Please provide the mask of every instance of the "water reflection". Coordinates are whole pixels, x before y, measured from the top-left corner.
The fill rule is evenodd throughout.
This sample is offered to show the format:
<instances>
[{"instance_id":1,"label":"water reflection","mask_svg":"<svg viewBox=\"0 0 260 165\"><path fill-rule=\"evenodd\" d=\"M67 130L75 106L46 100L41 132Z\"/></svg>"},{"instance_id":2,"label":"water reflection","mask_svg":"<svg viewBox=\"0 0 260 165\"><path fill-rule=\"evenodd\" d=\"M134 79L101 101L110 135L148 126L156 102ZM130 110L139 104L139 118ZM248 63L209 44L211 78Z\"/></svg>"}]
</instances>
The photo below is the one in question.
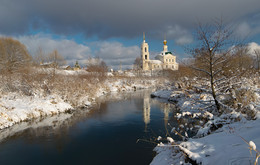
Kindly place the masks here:
<instances>
[{"instance_id":1,"label":"water reflection","mask_svg":"<svg viewBox=\"0 0 260 165\"><path fill-rule=\"evenodd\" d=\"M4 165L7 161L11 164L21 164L25 163L30 164L36 160L41 164L107 164L108 161L111 164L149 164L153 158L153 154L152 150L154 146L150 144L136 144L136 140L140 138L147 138L150 130L159 135L162 135L159 130L165 130L169 121L175 120L172 114L175 109L173 105L150 98L151 90L139 92L129 93L115 94L98 99L98 103L92 110L82 109L69 114L61 114L18 124L10 128L0 131L0 163ZM11 154L16 154L17 159L12 159ZM34 159L29 156L34 154ZM27 155L23 154L26 150ZM32 162L27 160L33 159Z\"/></svg>"},{"instance_id":2,"label":"water reflection","mask_svg":"<svg viewBox=\"0 0 260 165\"><path fill-rule=\"evenodd\" d=\"M87 120L92 119L98 120L97 124L107 123L111 122L120 124L127 116L135 114L137 115L141 112L143 117L144 127L144 131L148 133L149 125L151 122L151 106L155 109L153 113L155 123L159 115L157 111L160 110L163 114L164 127L166 128L168 123L170 119L170 114L176 109L174 105L167 102L163 102L163 100L152 99L150 96L151 90L141 92L131 93L114 94L102 97L97 101L99 101L92 110L86 109L82 109L72 113L64 113L53 116L49 116L44 118L40 118L25 122L22 122L11 127L6 129L0 130L0 142L4 141L5 139L16 138L25 134L31 137L28 139L32 139L34 137L45 137L47 140L53 138L54 134L57 137L65 135L72 129L79 126L78 124ZM110 104L117 101L122 102L125 100L130 100L131 103L126 105L122 103L123 104ZM173 122L176 122L172 115L171 115ZM87 125L83 125L83 127L88 127ZM81 131L77 128L76 131Z\"/></svg>"},{"instance_id":3,"label":"water reflection","mask_svg":"<svg viewBox=\"0 0 260 165\"><path fill-rule=\"evenodd\" d=\"M164 114L164 125L166 129L169 121L169 117L170 113L177 109L176 108L175 105L169 103L164 100L153 99L150 97L150 93L148 93L148 92L144 94L143 103L143 118L145 125L145 132L148 132L148 124L150 123L151 117L151 103L154 107L156 105L160 107L160 111Z\"/></svg>"},{"instance_id":4,"label":"water reflection","mask_svg":"<svg viewBox=\"0 0 260 165\"><path fill-rule=\"evenodd\" d=\"M149 93L145 93L144 95L143 104L143 118L145 125L145 132L147 132L147 126L150 122L150 114L151 108L150 101L150 97Z\"/></svg>"}]
</instances>

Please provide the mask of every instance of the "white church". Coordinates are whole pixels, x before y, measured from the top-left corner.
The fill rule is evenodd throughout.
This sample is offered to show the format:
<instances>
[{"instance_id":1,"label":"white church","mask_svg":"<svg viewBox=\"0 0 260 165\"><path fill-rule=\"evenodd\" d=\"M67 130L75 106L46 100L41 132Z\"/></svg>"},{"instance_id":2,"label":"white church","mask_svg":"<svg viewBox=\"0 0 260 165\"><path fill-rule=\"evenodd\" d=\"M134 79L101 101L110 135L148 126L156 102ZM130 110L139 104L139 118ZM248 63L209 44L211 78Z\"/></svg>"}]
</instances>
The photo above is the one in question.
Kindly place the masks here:
<instances>
[{"instance_id":1,"label":"white church","mask_svg":"<svg viewBox=\"0 0 260 165\"><path fill-rule=\"evenodd\" d=\"M143 34L143 41L141 45L141 54L142 66L142 70L146 71L147 70L162 70L167 69L174 70L178 70L178 64L176 61L176 56L175 56L169 51L168 50L167 42L165 39L163 42L163 51L155 57L155 60L150 60L149 55L149 48L148 44L145 40L145 34Z\"/></svg>"}]
</instances>

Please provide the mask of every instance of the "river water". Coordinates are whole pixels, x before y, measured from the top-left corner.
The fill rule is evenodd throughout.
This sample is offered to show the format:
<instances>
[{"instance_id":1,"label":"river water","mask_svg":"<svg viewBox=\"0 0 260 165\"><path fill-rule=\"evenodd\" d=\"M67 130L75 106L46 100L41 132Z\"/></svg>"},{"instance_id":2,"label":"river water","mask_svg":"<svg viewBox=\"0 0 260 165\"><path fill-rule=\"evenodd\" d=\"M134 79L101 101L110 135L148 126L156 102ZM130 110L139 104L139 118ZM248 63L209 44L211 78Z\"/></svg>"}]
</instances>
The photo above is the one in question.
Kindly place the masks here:
<instances>
[{"instance_id":1,"label":"river water","mask_svg":"<svg viewBox=\"0 0 260 165\"><path fill-rule=\"evenodd\" d=\"M168 122L179 124L175 120L173 116L175 109L174 105L150 98L151 91L143 91L120 94L115 94L102 99L95 109L89 110L84 109L68 114L62 114L54 116L21 123L0 132L0 165L34 164L41 165L55 165L78 164L101 165L106 164L117 165L145 165L151 162L156 153L152 151L157 142L155 140L159 135L165 137L167 132L165 128Z\"/></svg>"}]
</instances>

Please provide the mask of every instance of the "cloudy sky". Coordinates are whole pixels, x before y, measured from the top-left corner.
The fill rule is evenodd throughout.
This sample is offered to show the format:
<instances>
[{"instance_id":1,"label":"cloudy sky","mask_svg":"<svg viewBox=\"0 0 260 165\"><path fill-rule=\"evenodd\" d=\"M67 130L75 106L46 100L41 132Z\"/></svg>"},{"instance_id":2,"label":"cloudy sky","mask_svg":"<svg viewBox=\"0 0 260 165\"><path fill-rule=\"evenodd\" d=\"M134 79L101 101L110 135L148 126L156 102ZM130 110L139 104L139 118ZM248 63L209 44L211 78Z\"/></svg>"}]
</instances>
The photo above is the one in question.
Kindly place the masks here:
<instances>
[{"instance_id":1,"label":"cloudy sky","mask_svg":"<svg viewBox=\"0 0 260 165\"><path fill-rule=\"evenodd\" d=\"M194 42L193 32L197 22L205 23L210 22L215 18L219 18L222 16L224 20L235 27L235 33L238 37L245 38L248 43L254 42L254 46L259 46L260 42L260 0L0 0L0 35L15 37L25 44L33 56L40 46L47 53L55 49L61 53L72 66L77 59L83 66L85 61L89 56L102 58L107 64L113 68L117 68L121 62L124 68L131 67L136 57L140 56L140 44L142 41L142 33L146 31L146 40L149 44L152 56L161 51L164 34L166 35L169 49L176 53L178 60L186 56L183 50L183 46Z\"/></svg>"}]
</instances>

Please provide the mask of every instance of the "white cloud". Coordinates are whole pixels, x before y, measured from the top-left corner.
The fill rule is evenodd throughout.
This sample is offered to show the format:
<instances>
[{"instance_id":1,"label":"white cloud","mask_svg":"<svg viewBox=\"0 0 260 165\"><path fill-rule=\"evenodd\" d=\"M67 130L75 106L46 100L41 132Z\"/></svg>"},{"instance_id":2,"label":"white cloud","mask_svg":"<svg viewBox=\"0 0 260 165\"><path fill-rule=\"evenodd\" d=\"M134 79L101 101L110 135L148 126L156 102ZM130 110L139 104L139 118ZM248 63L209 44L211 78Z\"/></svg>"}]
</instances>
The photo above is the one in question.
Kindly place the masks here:
<instances>
[{"instance_id":1,"label":"white cloud","mask_svg":"<svg viewBox=\"0 0 260 165\"><path fill-rule=\"evenodd\" d=\"M96 42L98 49L95 53L95 56L102 58L106 62L108 66L112 66L117 69L119 68L121 62L121 64L123 69L130 68L131 68L132 65L136 57L138 57L140 54L140 48L137 46L129 46L127 47L122 44L123 43L117 42Z\"/></svg>"},{"instance_id":2,"label":"white cloud","mask_svg":"<svg viewBox=\"0 0 260 165\"><path fill-rule=\"evenodd\" d=\"M74 66L76 59L82 67L86 64L88 57L99 57L106 62L107 65L115 69L118 69L121 63L123 69L131 68L134 61L136 57L140 56L140 48L137 46L125 46L119 42L111 42L105 41L97 42L99 41L87 43L97 48L95 51L91 50L91 47L87 46L84 44L79 44L72 40L64 39L54 39L51 35L41 34L35 34L37 35L25 36L20 36L15 38L25 45L32 56L36 54L39 48L40 48L47 54L51 52L56 49L57 49L60 54L66 59L69 65Z\"/></svg>"},{"instance_id":3,"label":"white cloud","mask_svg":"<svg viewBox=\"0 0 260 165\"><path fill-rule=\"evenodd\" d=\"M260 45L256 44L258 43L252 42L248 44L249 52L251 55L255 55L255 51L254 53L255 50L260 50Z\"/></svg>"},{"instance_id":4,"label":"white cloud","mask_svg":"<svg viewBox=\"0 0 260 165\"><path fill-rule=\"evenodd\" d=\"M38 34L37 35L25 36L20 36L16 38L25 45L32 56L34 56L38 49L40 48L47 54L51 52L56 49L57 49L60 54L67 60L68 64L73 65L74 65L76 60L78 60L81 65L85 63L86 59L91 56L91 50L88 46L81 44L79 44L72 40L64 39L53 39L50 35Z\"/></svg>"}]
</instances>

